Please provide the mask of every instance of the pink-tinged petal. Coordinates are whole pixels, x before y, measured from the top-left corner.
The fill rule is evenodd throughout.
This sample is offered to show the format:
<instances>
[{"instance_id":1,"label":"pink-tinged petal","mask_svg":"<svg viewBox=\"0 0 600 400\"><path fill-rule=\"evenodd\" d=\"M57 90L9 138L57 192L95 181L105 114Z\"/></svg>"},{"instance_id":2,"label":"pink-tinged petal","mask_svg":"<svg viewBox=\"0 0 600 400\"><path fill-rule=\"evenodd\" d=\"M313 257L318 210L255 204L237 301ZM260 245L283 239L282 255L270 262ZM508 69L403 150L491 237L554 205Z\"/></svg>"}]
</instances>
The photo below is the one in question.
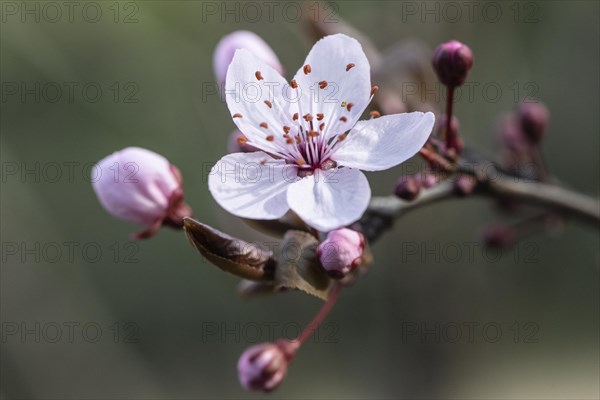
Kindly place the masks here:
<instances>
[{"instance_id":1,"label":"pink-tinged petal","mask_svg":"<svg viewBox=\"0 0 600 400\"><path fill-rule=\"evenodd\" d=\"M228 70L226 81L225 97L234 122L242 133L249 139L248 144L272 154L283 155L286 144L284 137L284 125L292 125L292 113L290 109L291 104L285 95L289 85L280 74L263 61L254 56L251 52L245 49L237 50Z\"/></svg>"},{"instance_id":2,"label":"pink-tinged petal","mask_svg":"<svg viewBox=\"0 0 600 400\"><path fill-rule=\"evenodd\" d=\"M286 192L289 186L297 180L297 167L286 163L282 160L273 158L264 152L259 151L251 153L233 153L225 156L218 161L213 168L208 178L209 189L215 200L226 210L236 216L253 219L276 219L282 217L289 209L286 200Z\"/></svg>"},{"instance_id":3,"label":"pink-tinged petal","mask_svg":"<svg viewBox=\"0 0 600 400\"><path fill-rule=\"evenodd\" d=\"M244 48L248 50L258 58L264 61L280 73L283 74L283 68L278 58L275 53L267 43L260 37L253 32L241 30L233 32L223 37L216 46L213 56L213 66L217 81L221 87L225 82L228 68L234 56L236 50Z\"/></svg>"},{"instance_id":4,"label":"pink-tinged petal","mask_svg":"<svg viewBox=\"0 0 600 400\"><path fill-rule=\"evenodd\" d=\"M159 219L166 217L170 200L174 192L181 187L168 160L157 153L138 147L129 147L112 154L98 162L91 178L93 188L100 202L107 211L116 217L144 225L153 224Z\"/></svg>"},{"instance_id":5,"label":"pink-tinged petal","mask_svg":"<svg viewBox=\"0 0 600 400\"><path fill-rule=\"evenodd\" d=\"M375 171L388 169L401 163L415 155L424 145L431 133L435 120L433 113L412 112L412 113L397 114L359 122L349 133L346 139L340 143L331 158L341 165L368 171Z\"/></svg>"},{"instance_id":6,"label":"pink-tinged petal","mask_svg":"<svg viewBox=\"0 0 600 400\"><path fill-rule=\"evenodd\" d=\"M362 216L368 205L371 193L368 181L363 173L359 170L347 168L335 168L325 171L317 169L314 175L306 177L291 185L287 193L287 200L289 207L309 225L321 231L329 231L353 223Z\"/></svg>"},{"instance_id":7,"label":"pink-tinged petal","mask_svg":"<svg viewBox=\"0 0 600 400\"><path fill-rule=\"evenodd\" d=\"M296 74L294 79L298 84L302 96L299 105L301 114L311 113L314 117L317 113L323 113L326 132L328 136L342 133L351 128L360 117L369 102L371 89L370 66L359 42L352 38L342 34L336 34L325 37L316 43L309 53L303 65ZM346 123L339 120L343 117L347 118ZM326 83L325 87L321 89L321 83Z\"/></svg>"}]
</instances>

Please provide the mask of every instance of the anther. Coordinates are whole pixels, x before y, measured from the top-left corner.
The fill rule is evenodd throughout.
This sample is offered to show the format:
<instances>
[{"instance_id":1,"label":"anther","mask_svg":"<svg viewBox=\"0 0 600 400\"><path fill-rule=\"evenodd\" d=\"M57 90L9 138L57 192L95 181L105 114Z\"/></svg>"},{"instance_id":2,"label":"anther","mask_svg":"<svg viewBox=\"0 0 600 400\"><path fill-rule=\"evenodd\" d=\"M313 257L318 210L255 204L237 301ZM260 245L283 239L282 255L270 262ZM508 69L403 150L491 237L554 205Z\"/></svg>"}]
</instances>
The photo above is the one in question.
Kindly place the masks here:
<instances>
[{"instance_id":1,"label":"anther","mask_svg":"<svg viewBox=\"0 0 600 400\"><path fill-rule=\"evenodd\" d=\"M379 87L377 86L373 86L370 93L372 97L379 89Z\"/></svg>"},{"instance_id":2,"label":"anther","mask_svg":"<svg viewBox=\"0 0 600 400\"><path fill-rule=\"evenodd\" d=\"M291 82L291 86L294 90L295 89L299 86L298 85L296 81L297 80L292 80Z\"/></svg>"},{"instance_id":3,"label":"anther","mask_svg":"<svg viewBox=\"0 0 600 400\"><path fill-rule=\"evenodd\" d=\"M341 104L341 107L345 108L347 106L347 102L345 101L344 100Z\"/></svg>"},{"instance_id":4,"label":"anther","mask_svg":"<svg viewBox=\"0 0 600 400\"><path fill-rule=\"evenodd\" d=\"M266 140L270 142L274 141L274 136L272 135L268 135L266 138Z\"/></svg>"},{"instance_id":5,"label":"anther","mask_svg":"<svg viewBox=\"0 0 600 400\"><path fill-rule=\"evenodd\" d=\"M238 113L236 113L231 117L234 118L242 118L242 114Z\"/></svg>"},{"instance_id":6,"label":"anther","mask_svg":"<svg viewBox=\"0 0 600 400\"><path fill-rule=\"evenodd\" d=\"M312 70L310 65L308 64L307 64L303 67L303 71L305 75L308 75Z\"/></svg>"},{"instance_id":7,"label":"anther","mask_svg":"<svg viewBox=\"0 0 600 400\"><path fill-rule=\"evenodd\" d=\"M319 121L323 120L324 116L324 114L322 113L317 113L316 116L317 116L317 120Z\"/></svg>"},{"instance_id":8,"label":"anther","mask_svg":"<svg viewBox=\"0 0 600 400\"><path fill-rule=\"evenodd\" d=\"M265 100L264 103L270 108L272 108L272 104L269 100Z\"/></svg>"},{"instance_id":9,"label":"anther","mask_svg":"<svg viewBox=\"0 0 600 400\"><path fill-rule=\"evenodd\" d=\"M255 74L256 79L258 80L262 80L264 79L260 71L256 71Z\"/></svg>"},{"instance_id":10,"label":"anther","mask_svg":"<svg viewBox=\"0 0 600 400\"><path fill-rule=\"evenodd\" d=\"M324 130L325 123L321 123L319 126L319 130L322 131Z\"/></svg>"},{"instance_id":11,"label":"anther","mask_svg":"<svg viewBox=\"0 0 600 400\"><path fill-rule=\"evenodd\" d=\"M319 136L319 133L313 130L312 130L308 132L308 136L311 137L315 137Z\"/></svg>"},{"instance_id":12,"label":"anther","mask_svg":"<svg viewBox=\"0 0 600 400\"><path fill-rule=\"evenodd\" d=\"M288 134L291 128L288 126L283 126L283 130L285 134Z\"/></svg>"},{"instance_id":13,"label":"anther","mask_svg":"<svg viewBox=\"0 0 600 400\"><path fill-rule=\"evenodd\" d=\"M328 84L327 81L323 80L324 81L320 81L319 84L320 89L324 89L326 88Z\"/></svg>"},{"instance_id":14,"label":"anther","mask_svg":"<svg viewBox=\"0 0 600 400\"><path fill-rule=\"evenodd\" d=\"M378 111L374 110L370 112L370 116L373 118L377 118L381 117L381 113Z\"/></svg>"},{"instance_id":15,"label":"anther","mask_svg":"<svg viewBox=\"0 0 600 400\"><path fill-rule=\"evenodd\" d=\"M343 116L338 119L342 122L347 122L347 117Z\"/></svg>"},{"instance_id":16,"label":"anther","mask_svg":"<svg viewBox=\"0 0 600 400\"><path fill-rule=\"evenodd\" d=\"M248 142L248 139L244 136L240 136L237 138L237 142L239 145L243 145Z\"/></svg>"},{"instance_id":17,"label":"anther","mask_svg":"<svg viewBox=\"0 0 600 400\"><path fill-rule=\"evenodd\" d=\"M352 103L348 103L347 106L347 110L350 111L351 111L352 108L354 104Z\"/></svg>"},{"instance_id":18,"label":"anther","mask_svg":"<svg viewBox=\"0 0 600 400\"><path fill-rule=\"evenodd\" d=\"M293 118L294 121L298 120L299 116L299 115L298 113L294 113Z\"/></svg>"},{"instance_id":19,"label":"anther","mask_svg":"<svg viewBox=\"0 0 600 400\"><path fill-rule=\"evenodd\" d=\"M312 114L308 113L303 116L303 117L305 120L305 121L309 122L313 120Z\"/></svg>"},{"instance_id":20,"label":"anther","mask_svg":"<svg viewBox=\"0 0 600 400\"><path fill-rule=\"evenodd\" d=\"M354 67L355 67L355 64L351 63L346 66L346 71L348 71Z\"/></svg>"},{"instance_id":21,"label":"anther","mask_svg":"<svg viewBox=\"0 0 600 400\"><path fill-rule=\"evenodd\" d=\"M266 122L262 122L259 126L262 128L268 129L268 124Z\"/></svg>"},{"instance_id":22,"label":"anther","mask_svg":"<svg viewBox=\"0 0 600 400\"><path fill-rule=\"evenodd\" d=\"M349 133L345 133L343 134L342 134L338 136L338 139L341 143L341 141L345 140L348 134Z\"/></svg>"}]
</instances>

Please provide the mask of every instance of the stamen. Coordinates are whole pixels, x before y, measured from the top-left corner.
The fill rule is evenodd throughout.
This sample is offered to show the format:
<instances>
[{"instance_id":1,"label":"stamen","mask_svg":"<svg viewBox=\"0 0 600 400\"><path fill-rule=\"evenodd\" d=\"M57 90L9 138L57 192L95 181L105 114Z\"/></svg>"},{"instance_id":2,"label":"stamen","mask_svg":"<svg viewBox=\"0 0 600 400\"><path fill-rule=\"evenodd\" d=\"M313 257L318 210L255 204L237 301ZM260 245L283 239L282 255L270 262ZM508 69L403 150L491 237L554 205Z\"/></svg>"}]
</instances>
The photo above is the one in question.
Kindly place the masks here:
<instances>
[{"instance_id":1,"label":"stamen","mask_svg":"<svg viewBox=\"0 0 600 400\"><path fill-rule=\"evenodd\" d=\"M270 108L272 108L272 104L269 100L265 100L264 103Z\"/></svg>"},{"instance_id":2,"label":"stamen","mask_svg":"<svg viewBox=\"0 0 600 400\"><path fill-rule=\"evenodd\" d=\"M294 121L298 120L299 116L299 115L298 113L294 113L293 118Z\"/></svg>"},{"instance_id":3,"label":"stamen","mask_svg":"<svg viewBox=\"0 0 600 400\"><path fill-rule=\"evenodd\" d=\"M260 162L261 165L265 165L268 161L265 157L264 159L261 159Z\"/></svg>"},{"instance_id":4,"label":"stamen","mask_svg":"<svg viewBox=\"0 0 600 400\"><path fill-rule=\"evenodd\" d=\"M381 113L378 111L374 110L370 112L370 116L375 119L376 118L377 118L381 117Z\"/></svg>"},{"instance_id":5,"label":"stamen","mask_svg":"<svg viewBox=\"0 0 600 400\"><path fill-rule=\"evenodd\" d=\"M298 158L296 161L297 165L302 166L306 164L306 161L302 158Z\"/></svg>"},{"instance_id":6,"label":"stamen","mask_svg":"<svg viewBox=\"0 0 600 400\"><path fill-rule=\"evenodd\" d=\"M355 64L351 63L347 65L346 68L346 72L347 72L354 67L355 67Z\"/></svg>"},{"instance_id":7,"label":"stamen","mask_svg":"<svg viewBox=\"0 0 600 400\"><path fill-rule=\"evenodd\" d=\"M315 137L319 136L319 133L313 130L311 130L310 132L309 130L308 136L311 137Z\"/></svg>"},{"instance_id":8,"label":"stamen","mask_svg":"<svg viewBox=\"0 0 600 400\"><path fill-rule=\"evenodd\" d=\"M347 102L345 101L344 100L341 104L341 107L345 108L347 106Z\"/></svg>"},{"instance_id":9,"label":"stamen","mask_svg":"<svg viewBox=\"0 0 600 400\"><path fill-rule=\"evenodd\" d=\"M303 71L305 75L308 75L312 70L310 65L308 64L307 64L303 67Z\"/></svg>"},{"instance_id":10,"label":"stamen","mask_svg":"<svg viewBox=\"0 0 600 400\"><path fill-rule=\"evenodd\" d=\"M291 128L288 126L283 126L283 130L285 134L288 134Z\"/></svg>"},{"instance_id":11,"label":"stamen","mask_svg":"<svg viewBox=\"0 0 600 400\"><path fill-rule=\"evenodd\" d=\"M319 126L319 130L322 131L324 130L325 123L321 123Z\"/></svg>"},{"instance_id":12,"label":"stamen","mask_svg":"<svg viewBox=\"0 0 600 400\"><path fill-rule=\"evenodd\" d=\"M296 81L297 80L292 80L291 82L291 86L294 90L295 89L299 86L298 85Z\"/></svg>"},{"instance_id":13,"label":"stamen","mask_svg":"<svg viewBox=\"0 0 600 400\"><path fill-rule=\"evenodd\" d=\"M263 122L259 125L261 128L268 129L268 124L266 122Z\"/></svg>"},{"instance_id":14,"label":"stamen","mask_svg":"<svg viewBox=\"0 0 600 400\"><path fill-rule=\"evenodd\" d=\"M316 114L317 116L317 120L319 121L323 120L324 116L324 114L322 113L318 113Z\"/></svg>"},{"instance_id":15,"label":"stamen","mask_svg":"<svg viewBox=\"0 0 600 400\"><path fill-rule=\"evenodd\" d=\"M286 144L293 144L294 142L294 141L291 137L287 137L286 140Z\"/></svg>"},{"instance_id":16,"label":"stamen","mask_svg":"<svg viewBox=\"0 0 600 400\"><path fill-rule=\"evenodd\" d=\"M274 141L274 136L272 135L268 135L266 138L266 140L270 142Z\"/></svg>"},{"instance_id":17,"label":"stamen","mask_svg":"<svg viewBox=\"0 0 600 400\"><path fill-rule=\"evenodd\" d=\"M320 81L319 84L320 89L324 89L326 88L328 84L327 81L323 80L324 81Z\"/></svg>"},{"instance_id":18,"label":"stamen","mask_svg":"<svg viewBox=\"0 0 600 400\"><path fill-rule=\"evenodd\" d=\"M374 86L373 86L370 93L372 97L379 89L380 88L376 85Z\"/></svg>"},{"instance_id":19,"label":"stamen","mask_svg":"<svg viewBox=\"0 0 600 400\"><path fill-rule=\"evenodd\" d=\"M260 71L256 71L255 74L256 79L258 80L262 80L264 79Z\"/></svg>"},{"instance_id":20,"label":"stamen","mask_svg":"<svg viewBox=\"0 0 600 400\"><path fill-rule=\"evenodd\" d=\"M248 139L244 136L240 136L237 138L237 142L239 145L243 145L248 142Z\"/></svg>"},{"instance_id":21,"label":"stamen","mask_svg":"<svg viewBox=\"0 0 600 400\"><path fill-rule=\"evenodd\" d=\"M346 138L348 134L347 132L338 136L338 141L340 141L340 142L346 139Z\"/></svg>"},{"instance_id":22,"label":"stamen","mask_svg":"<svg viewBox=\"0 0 600 400\"><path fill-rule=\"evenodd\" d=\"M303 117L305 121L309 122L313 120L312 114L308 113L303 116Z\"/></svg>"},{"instance_id":23,"label":"stamen","mask_svg":"<svg viewBox=\"0 0 600 400\"><path fill-rule=\"evenodd\" d=\"M354 104L352 103L348 103L347 106L347 110L350 111L351 111L352 108Z\"/></svg>"},{"instance_id":24,"label":"stamen","mask_svg":"<svg viewBox=\"0 0 600 400\"><path fill-rule=\"evenodd\" d=\"M302 140L300 136L299 135L295 135L294 138L295 139L297 144L300 144Z\"/></svg>"},{"instance_id":25,"label":"stamen","mask_svg":"<svg viewBox=\"0 0 600 400\"><path fill-rule=\"evenodd\" d=\"M236 113L231 117L234 118L242 118L242 114L238 113Z\"/></svg>"},{"instance_id":26,"label":"stamen","mask_svg":"<svg viewBox=\"0 0 600 400\"><path fill-rule=\"evenodd\" d=\"M338 119L342 122L347 122L347 117L343 116Z\"/></svg>"}]
</instances>

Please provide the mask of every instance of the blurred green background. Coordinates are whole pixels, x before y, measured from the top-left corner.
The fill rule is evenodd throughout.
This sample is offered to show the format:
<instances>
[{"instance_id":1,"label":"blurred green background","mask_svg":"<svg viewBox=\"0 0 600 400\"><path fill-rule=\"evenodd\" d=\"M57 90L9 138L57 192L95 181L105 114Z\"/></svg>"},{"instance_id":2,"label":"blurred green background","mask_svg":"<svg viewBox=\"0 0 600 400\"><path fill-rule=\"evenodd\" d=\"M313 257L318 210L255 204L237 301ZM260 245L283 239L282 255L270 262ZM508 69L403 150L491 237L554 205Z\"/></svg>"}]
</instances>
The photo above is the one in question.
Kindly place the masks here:
<instances>
[{"instance_id":1,"label":"blurred green background","mask_svg":"<svg viewBox=\"0 0 600 400\"><path fill-rule=\"evenodd\" d=\"M273 48L291 76L313 44L290 7L285 15L280 1L270 21L264 2L255 2L263 16L243 12L244 3L188 1L76 2L72 19L60 1L61 18L44 2L2 2L1 47L1 230L2 240L1 295L2 338L0 395L4 398L227 399L265 397L244 391L237 382L235 363L252 339L269 340L270 326L276 337L296 334L318 308L321 301L298 292L246 301L235 295L236 280L199 258L180 232L163 229L154 239L130 244L127 234L139 228L113 219L100 207L89 182L89 165L116 150L134 144L159 152L181 168L188 201L201 221L248 240L269 241L223 211L211 198L206 183L208 168L226 152L226 140L233 127L226 105L214 94L206 95L205 85L213 83L212 50L222 35L243 28L259 33ZM343 294L319 340L303 347L274 398L599 398L599 234L591 227L569 223L559 235L537 235L496 259L481 248L480 235L486 224L504 217L486 201L480 198L444 203L410 214L374 246L375 263L368 276ZM599 3L595 1L471 2L473 15L462 2L460 18L442 2L336 1L335 13L366 34L381 51L401 40L414 38L430 48L453 37L470 45L476 57L469 81L500 86L502 93L494 102L477 88L472 102L462 98L455 107L466 143L488 154L494 154L494 120L526 95L531 82L552 113L551 128L542 149L553 174L575 190L599 197ZM399 170L368 175L374 194L389 194ZM239 7L238 17L209 14L207 7ZM460 325L462 336L453 344L453 324ZM56 84L62 89L62 99L54 100ZM413 254L406 244L425 251L424 255ZM468 323L478 324L470 341ZM442 335L426 334L421 341L422 327ZM91 101L98 86L103 90L97 101ZM469 242L475 249L473 258L466 254ZM66 85L75 86L71 100ZM496 341L495 326L502 330Z\"/></svg>"}]
</instances>

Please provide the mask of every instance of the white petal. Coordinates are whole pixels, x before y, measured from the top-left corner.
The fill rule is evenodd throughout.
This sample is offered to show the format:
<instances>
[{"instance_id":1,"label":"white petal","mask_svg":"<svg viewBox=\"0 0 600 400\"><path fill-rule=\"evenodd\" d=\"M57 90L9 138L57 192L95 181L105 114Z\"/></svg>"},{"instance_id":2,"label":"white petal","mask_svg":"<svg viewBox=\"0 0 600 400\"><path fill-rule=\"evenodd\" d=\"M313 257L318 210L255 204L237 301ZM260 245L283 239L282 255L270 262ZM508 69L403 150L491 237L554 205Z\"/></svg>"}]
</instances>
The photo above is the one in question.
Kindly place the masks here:
<instances>
[{"instance_id":1,"label":"white petal","mask_svg":"<svg viewBox=\"0 0 600 400\"><path fill-rule=\"evenodd\" d=\"M340 143L331 158L341 165L368 171L375 171L388 169L399 164L413 156L421 149L431 134L435 119L433 113L413 112L380 117L375 119L359 122L349 133L347 139Z\"/></svg>"},{"instance_id":2,"label":"white petal","mask_svg":"<svg viewBox=\"0 0 600 400\"><path fill-rule=\"evenodd\" d=\"M329 231L353 223L362 216L368 205L371 193L368 181L363 173L359 170L347 168L336 168L325 171L316 169L315 175L306 177L291 185L287 194L287 201L291 209L303 219L309 225L321 231Z\"/></svg>"},{"instance_id":3,"label":"white petal","mask_svg":"<svg viewBox=\"0 0 600 400\"><path fill-rule=\"evenodd\" d=\"M294 112L290 112L291 102L284 97L289 89L289 85L277 71L245 49L241 49L236 51L227 73L225 94L227 103L232 116L238 114L242 116L233 119L240 131L247 137L254 146L273 154L280 154L280 150L286 146L283 136L283 125L292 125L292 116ZM276 140L270 142L265 139L272 134ZM269 126L265 129L259 125L265 123ZM257 78L258 74L262 79Z\"/></svg>"},{"instance_id":4,"label":"white petal","mask_svg":"<svg viewBox=\"0 0 600 400\"><path fill-rule=\"evenodd\" d=\"M290 185L297 180L297 167L287 164L282 160L274 159L267 154L261 151L252 153L235 153L227 155L220 159L212 169L208 179L209 190L217 202L227 211L237 216L254 219L276 219L282 217L289 209L286 199L286 191Z\"/></svg>"},{"instance_id":5,"label":"white petal","mask_svg":"<svg viewBox=\"0 0 600 400\"><path fill-rule=\"evenodd\" d=\"M370 66L359 42L352 38L342 34L327 36L316 43L309 53L303 66L299 69L294 78L298 84L302 95L299 106L302 114L310 113L314 116L318 113L324 113L325 128L328 137L345 132L360 118L370 99L371 84L370 77ZM328 86L324 89L320 89L318 83L322 81L326 81ZM303 69L305 65L310 65L311 70L310 74L305 74ZM352 103L351 111L342 106L342 102ZM344 115L349 121L343 123L338 120ZM355 65L346 72L348 64Z\"/></svg>"}]
</instances>

